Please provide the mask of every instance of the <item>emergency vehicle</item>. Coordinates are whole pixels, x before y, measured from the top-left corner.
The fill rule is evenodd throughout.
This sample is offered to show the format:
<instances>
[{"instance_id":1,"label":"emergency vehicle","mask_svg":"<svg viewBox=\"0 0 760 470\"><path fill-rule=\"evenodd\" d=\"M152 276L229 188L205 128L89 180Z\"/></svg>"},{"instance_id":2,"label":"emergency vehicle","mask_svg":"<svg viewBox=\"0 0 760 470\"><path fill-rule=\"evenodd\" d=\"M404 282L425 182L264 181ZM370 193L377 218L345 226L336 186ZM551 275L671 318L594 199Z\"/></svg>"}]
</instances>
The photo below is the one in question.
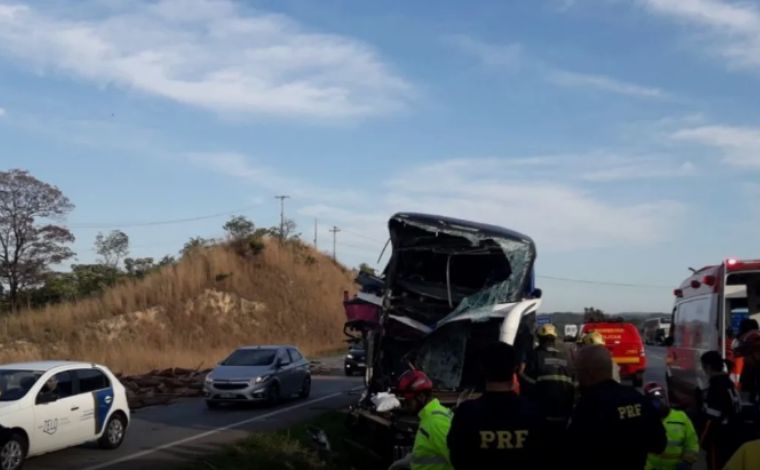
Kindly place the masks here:
<instances>
[{"instance_id":1,"label":"emergency vehicle","mask_svg":"<svg viewBox=\"0 0 760 470\"><path fill-rule=\"evenodd\" d=\"M5 470L19 470L26 458L84 444L96 440L103 448L114 449L120 446L124 439L130 416L125 389L116 377L105 367L88 363L56 361L11 364L0 366L0 425L4 431L0 447L0 469Z\"/></svg>"},{"instance_id":2,"label":"emergency vehicle","mask_svg":"<svg viewBox=\"0 0 760 470\"><path fill-rule=\"evenodd\" d=\"M614 361L619 367L621 379L631 380L634 386L639 387L643 384L643 376L647 364L645 350L639 331L634 324L621 322L597 322L583 324L581 337L588 333L597 332L604 338L605 345L610 352Z\"/></svg>"},{"instance_id":3,"label":"emergency vehicle","mask_svg":"<svg viewBox=\"0 0 760 470\"><path fill-rule=\"evenodd\" d=\"M708 266L694 272L674 291L675 303L672 315L670 334L665 343L669 346L666 362L666 379L671 401L685 407L696 406L700 390L707 387L709 381L701 369L700 358L703 353L710 350L718 350L726 359L733 360L732 344L740 318L750 317L760 321L760 260L748 260L728 259L718 265ZM729 371L738 387L738 369Z\"/></svg>"}]
</instances>

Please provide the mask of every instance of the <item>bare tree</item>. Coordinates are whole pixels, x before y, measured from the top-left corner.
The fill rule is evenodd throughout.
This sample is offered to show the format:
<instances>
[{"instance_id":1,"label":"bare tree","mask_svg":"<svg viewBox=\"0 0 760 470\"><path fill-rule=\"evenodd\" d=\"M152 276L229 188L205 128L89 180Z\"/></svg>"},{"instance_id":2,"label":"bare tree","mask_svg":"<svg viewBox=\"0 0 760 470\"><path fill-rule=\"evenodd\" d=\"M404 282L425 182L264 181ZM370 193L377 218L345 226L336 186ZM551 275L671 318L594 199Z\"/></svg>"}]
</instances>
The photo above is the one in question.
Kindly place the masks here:
<instances>
[{"instance_id":1,"label":"bare tree","mask_svg":"<svg viewBox=\"0 0 760 470\"><path fill-rule=\"evenodd\" d=\"M66 227L45 222L61 220L74 208L71 202L59 189L35 178L26 171L16 169L0 173L0 283L7 287L8 300L13 311L18 310L21 290L42 282L50 265L59 263L73 256L73 252L65 245L74 241L74 236Z\"/></svg>"},{"instance_id":2,"label":"bare tree","mask_svg":"<svg viewBox=\"0 0 760 470\"><path fill-rule=\"evenodd\" d=\"M120 260L129 254L129 237L123 232L119 230L114 230L108 234L98 233L95 240L95 247L96 251L101 257L101 263L107 266L114 268L118 267Z\"/></svg>"}]
</instances>

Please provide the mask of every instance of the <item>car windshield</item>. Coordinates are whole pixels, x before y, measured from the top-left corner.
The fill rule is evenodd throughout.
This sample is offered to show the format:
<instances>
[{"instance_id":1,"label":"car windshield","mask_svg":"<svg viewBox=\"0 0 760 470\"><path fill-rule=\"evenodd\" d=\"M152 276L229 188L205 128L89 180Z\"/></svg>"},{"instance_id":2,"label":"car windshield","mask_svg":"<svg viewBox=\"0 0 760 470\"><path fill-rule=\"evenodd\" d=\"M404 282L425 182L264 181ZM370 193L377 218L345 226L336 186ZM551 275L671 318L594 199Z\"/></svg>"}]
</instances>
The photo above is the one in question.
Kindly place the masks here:
<instances>
[{"instance_id":1,"label":"car windshield","mask_svg":"<svg viewBox=\"0 0 760 470\"><path fill-rule=\"evenodd\" d=\"M24 397L42 375L41 371L18 370L0 370L0 401L14 401Z\"/></svg>"},{"instance_id":2,"label":"car windshield","mask_svg":"<svg viewBox=\"0 0 760 470\"><path fill-rule=\"evenodd\" d=\"M239 349L234 352L226 359L222 363L222 365L229 366L264 366L272 364L276 355L276 349Z\"/></svg>"}]
</instances>

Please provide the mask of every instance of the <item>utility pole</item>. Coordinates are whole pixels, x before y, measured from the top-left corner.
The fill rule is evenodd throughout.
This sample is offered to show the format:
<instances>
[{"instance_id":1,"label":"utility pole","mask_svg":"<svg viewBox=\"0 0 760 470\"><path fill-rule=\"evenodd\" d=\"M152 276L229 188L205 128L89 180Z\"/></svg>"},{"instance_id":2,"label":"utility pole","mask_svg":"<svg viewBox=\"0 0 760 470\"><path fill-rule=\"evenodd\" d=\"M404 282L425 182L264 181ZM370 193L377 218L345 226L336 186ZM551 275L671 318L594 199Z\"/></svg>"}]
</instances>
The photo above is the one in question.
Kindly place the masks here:
<instances>
[{"instance_id":1,"label":"utility pole","mask_svg":"<svg viewBox=\"0 0 760 470\"><path fill-rule=\"evenodd\" d=\"M279 196L275 196L275 198L280 200L280 207L281 211L280 216L280 237L281 241L284 241L284 207L284 203L286 199L290 198L290 196L286 195L277 195Z\"/></svg>"},{"instance_id":2,"label":"utility pole","mask_svg":"<svg viewBox=\"0 0 760 470\"><path fill-rule=\"evenodd\" d=\"M318 250L318 220L316 217L314 220L314 246L315 250Z\"/></svg>"},{"instance_id":3,"label":"utility pole","mask_svg":"<svg viewBox=\"0 0 760 470\"><path fill-rule=\"evenodd\" d=\"M337 233L341 231L337 226L333 226L333 227L330 231L333 235L333 259L337 261L336 252L336 241Z\"/></svg>"}]
</instances>

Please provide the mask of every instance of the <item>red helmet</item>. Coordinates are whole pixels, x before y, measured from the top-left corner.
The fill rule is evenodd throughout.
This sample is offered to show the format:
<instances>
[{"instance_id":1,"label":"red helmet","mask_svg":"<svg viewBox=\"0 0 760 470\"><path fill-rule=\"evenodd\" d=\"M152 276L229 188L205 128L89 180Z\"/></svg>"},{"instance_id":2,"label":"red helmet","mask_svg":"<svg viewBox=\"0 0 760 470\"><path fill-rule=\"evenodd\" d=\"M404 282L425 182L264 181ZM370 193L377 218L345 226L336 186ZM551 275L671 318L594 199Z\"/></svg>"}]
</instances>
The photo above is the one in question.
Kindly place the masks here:
<instances>
[{"instance_id":1,"label":"red helmet","mask_svg":"<svg viewBox=\"0 0 760 470\"><path fill-rule=\"evenodd\" d=\"M398 388L399 393L401 393L405 399L410 399L421 393L432 391L433 387L433 384L429 377L423 372L418 370L409 370L402 374L399 379Z\"/></svg>"},{"instance_id":2,"label":"red helmet","mask_svg":"<svg viewBox=\"0 0 760 470\"><path fill-rule=\"evenodd\" d=\"M665 391L662 386L655 382L649 382L643 387L643 391L645 395L651 398L656 398L665 399Z\"/></svg>"}]
</instances>

